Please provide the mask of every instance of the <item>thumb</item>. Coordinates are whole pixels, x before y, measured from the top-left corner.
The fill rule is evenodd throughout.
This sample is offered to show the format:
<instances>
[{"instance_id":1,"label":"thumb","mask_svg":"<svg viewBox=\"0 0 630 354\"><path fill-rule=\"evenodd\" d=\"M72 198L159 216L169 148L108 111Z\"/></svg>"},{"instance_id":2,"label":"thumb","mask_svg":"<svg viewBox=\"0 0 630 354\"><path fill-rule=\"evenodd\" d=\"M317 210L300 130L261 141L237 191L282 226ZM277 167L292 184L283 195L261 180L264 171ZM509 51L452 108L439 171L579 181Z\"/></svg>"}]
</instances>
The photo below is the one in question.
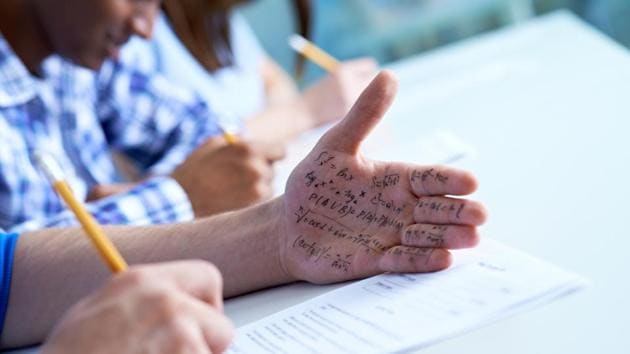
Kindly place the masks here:
<instances>
[{"instance_id":1,"label":"thumb","mask_svg":"<svg viewBox=\"0 0 630 354\"><path fill-rule=\"evenodd\" d=\"M373 128L381 119L393 101L397 88L397 82L393 74L388 71L381 71L372 81L359 97L346 117L329 130L318 142L317 148L323 148L336 150L354 155L357 153L361 143L368 135Z\"/></svg>"}]
</instances>

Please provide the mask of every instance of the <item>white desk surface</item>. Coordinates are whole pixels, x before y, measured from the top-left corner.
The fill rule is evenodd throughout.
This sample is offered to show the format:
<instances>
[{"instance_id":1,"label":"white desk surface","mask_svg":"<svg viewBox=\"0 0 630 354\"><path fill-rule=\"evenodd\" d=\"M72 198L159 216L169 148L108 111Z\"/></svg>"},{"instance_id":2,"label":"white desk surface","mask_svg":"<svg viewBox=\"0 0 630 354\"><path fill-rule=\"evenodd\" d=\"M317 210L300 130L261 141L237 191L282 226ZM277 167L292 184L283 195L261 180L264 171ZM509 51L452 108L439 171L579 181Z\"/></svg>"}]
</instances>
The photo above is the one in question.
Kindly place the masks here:
<instances>
[{"instance_id":1,"label":"white desk surface","mask_svg":"<svg viewBox=\"0 0 630 354\"><path fill-rule=\"evenodd\" d=\"M456 163L475 172L482 185L474 197L486 203L491 216L481 233L585 276L593 282L590 288L570 297L425 349L423 353L608 353L630 353L630 278L626 274L630 269L630 232L627 227L630 215L630 53L566 12L560 12L522 25L479 37L398 63L390 67L400 78L400 95L386 119L402 139L413 139L422 133L445 129L476 148L476 156ZM237 326L245 324L339 286L319 286L294 284L227 300L226 310Z\"/></svg>"}]
</instances>

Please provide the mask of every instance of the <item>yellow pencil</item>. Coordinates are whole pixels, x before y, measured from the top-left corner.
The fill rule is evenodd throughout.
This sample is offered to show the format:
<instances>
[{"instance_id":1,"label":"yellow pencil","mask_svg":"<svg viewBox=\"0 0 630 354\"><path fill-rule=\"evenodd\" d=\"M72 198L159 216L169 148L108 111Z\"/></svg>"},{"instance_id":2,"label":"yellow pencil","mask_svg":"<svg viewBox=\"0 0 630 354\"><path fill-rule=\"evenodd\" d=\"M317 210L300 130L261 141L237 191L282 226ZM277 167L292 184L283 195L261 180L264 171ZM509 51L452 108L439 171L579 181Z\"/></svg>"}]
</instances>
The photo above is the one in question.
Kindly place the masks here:
<instances>
[{"instance_id":1,"label":"yellow pencil","mask_svg":"<svg viewBox=\"0 0 630 354\"><path fill-rule=\"evenodd\" d=\"M298 34L294 34L289 37L289 44L292 48L330 73L334 72L340 67L340 62L336 59L314 44Z\"/></svg>"},{"instance_id":2,"label":"yellow pencil","mask_svg":"<svg viewBox=\"0 0 630 354\"><path fill-rule=\"evenodd\" d=\"M52 156L37 151L34 155L34 159L43 171L55 189L73 212L84 229L86 233L112 272L117 273L124 271L128 268L127 264L119 252L111 241L106 235L101 227L81 203L77 200L68 184L64 179L64 175L60 167Z\"/></svg>"}]
</instances>

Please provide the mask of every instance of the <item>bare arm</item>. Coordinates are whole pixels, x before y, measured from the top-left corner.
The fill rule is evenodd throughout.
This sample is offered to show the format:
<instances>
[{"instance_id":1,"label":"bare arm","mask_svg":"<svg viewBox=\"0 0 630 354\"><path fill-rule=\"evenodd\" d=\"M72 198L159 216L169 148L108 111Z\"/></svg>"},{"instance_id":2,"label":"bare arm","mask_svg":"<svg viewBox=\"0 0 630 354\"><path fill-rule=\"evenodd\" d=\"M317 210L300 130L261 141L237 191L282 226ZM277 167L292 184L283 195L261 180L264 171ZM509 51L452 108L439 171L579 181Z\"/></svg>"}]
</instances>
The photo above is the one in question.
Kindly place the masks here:
<instances>
[{"instance_id":1,"label":"bare arm","mask_svg":"<svg viewBox=\"0 0 630 354\"><path fill-rule=\"evenodd\" d=\"M470 173L442 166L416 166L407 164L370 161L359 155L359 145L381 118L391 103L396 90L395 79L383 72L367 88L346 118L326 133L314 149L295 169L288 181L285 195L267 203L186 224L143 227L107 227L107 232L131 264L194 258L213 261L225 278L224 296L231 296L270 286L301 280L317 283L328 283L365 277L384 272L426 272L444 269L452 263L449 249L472 247L478 242L476 227L485 221L485 210L481 204L457 197L474 192L477 182ZM2 342L4 346L26 345L42 340L67 308L105 281L109 274L78 229L51 229L24 234L18 242L14 258L13 280Z\"/></svg>"},{"instance_id":2,"label":"bare arm","mask_svg":"<svg viewBox=\"0 0 630 354\"><path fill-rule=\"evenodd\" d=\"M179 225L136 227L106 227L105 231L113 240L129 263L133 264L184 259L196 259L211 260L218 267L225 278L224 293L227 297L295 280L285 273L278 262L278 241L274 236L280 232L281 199L277 199L262 206ZM27 233L21 236L16 247L10 298L2 339L2 347L13 347L41 342L67 309L79 300L101 286L111 276L99 256L83 235L81 229L50 229Z\"/></svg>"}]
</instances>

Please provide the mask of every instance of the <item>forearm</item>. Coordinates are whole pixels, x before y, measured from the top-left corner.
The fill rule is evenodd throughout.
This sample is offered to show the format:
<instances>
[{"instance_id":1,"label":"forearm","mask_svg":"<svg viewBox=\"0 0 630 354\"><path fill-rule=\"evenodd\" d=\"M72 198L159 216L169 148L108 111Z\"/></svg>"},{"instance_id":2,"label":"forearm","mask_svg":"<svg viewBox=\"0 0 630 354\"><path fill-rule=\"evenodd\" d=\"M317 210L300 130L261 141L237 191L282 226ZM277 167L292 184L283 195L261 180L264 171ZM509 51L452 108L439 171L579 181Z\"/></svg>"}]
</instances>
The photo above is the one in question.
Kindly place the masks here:
<instances>
[{"instance_id":1,"label":"forearm","mask_svg":"<svg viewBox=\"0 0 630 354\"><path fill-rule=\"evenodd\" d=\"M183 259L202 259L210 261L220 268L225 280L224 296L232 296L262 288L293 281L282 268L278 259L279 237L283 231L281 220L282 198L262 205L185 224L141 227L106 227L105 231L113 240L129 263L134 264ZM23 234L19 239L14 257L13 278L9 302L2 339L2 347L11 347L32 344L43 340L64 312L77 301L103 284L110 275L99 256L79 229L51 229Z\"/></svg>"},{"instance_id":2,"label":"forearm","mask_svg":"<svg viewBox=\"0 0 630 354\"><path fill-rule=\"evenodd\" d=\"M279 261L278 251L280 247L279 237L283 233L281 216L284 215L282 198L277 198L270 202L245 209L226 213L189 223L143 228L144 233L131 237L125 236L123 230L116 230L120 234L117 238L121 245L121 250L131 264L187 259L203 259L215 264L220 270L224 279L224 296L229 297L292 281L286 274Z\"/></svg>"}]
</instances>

